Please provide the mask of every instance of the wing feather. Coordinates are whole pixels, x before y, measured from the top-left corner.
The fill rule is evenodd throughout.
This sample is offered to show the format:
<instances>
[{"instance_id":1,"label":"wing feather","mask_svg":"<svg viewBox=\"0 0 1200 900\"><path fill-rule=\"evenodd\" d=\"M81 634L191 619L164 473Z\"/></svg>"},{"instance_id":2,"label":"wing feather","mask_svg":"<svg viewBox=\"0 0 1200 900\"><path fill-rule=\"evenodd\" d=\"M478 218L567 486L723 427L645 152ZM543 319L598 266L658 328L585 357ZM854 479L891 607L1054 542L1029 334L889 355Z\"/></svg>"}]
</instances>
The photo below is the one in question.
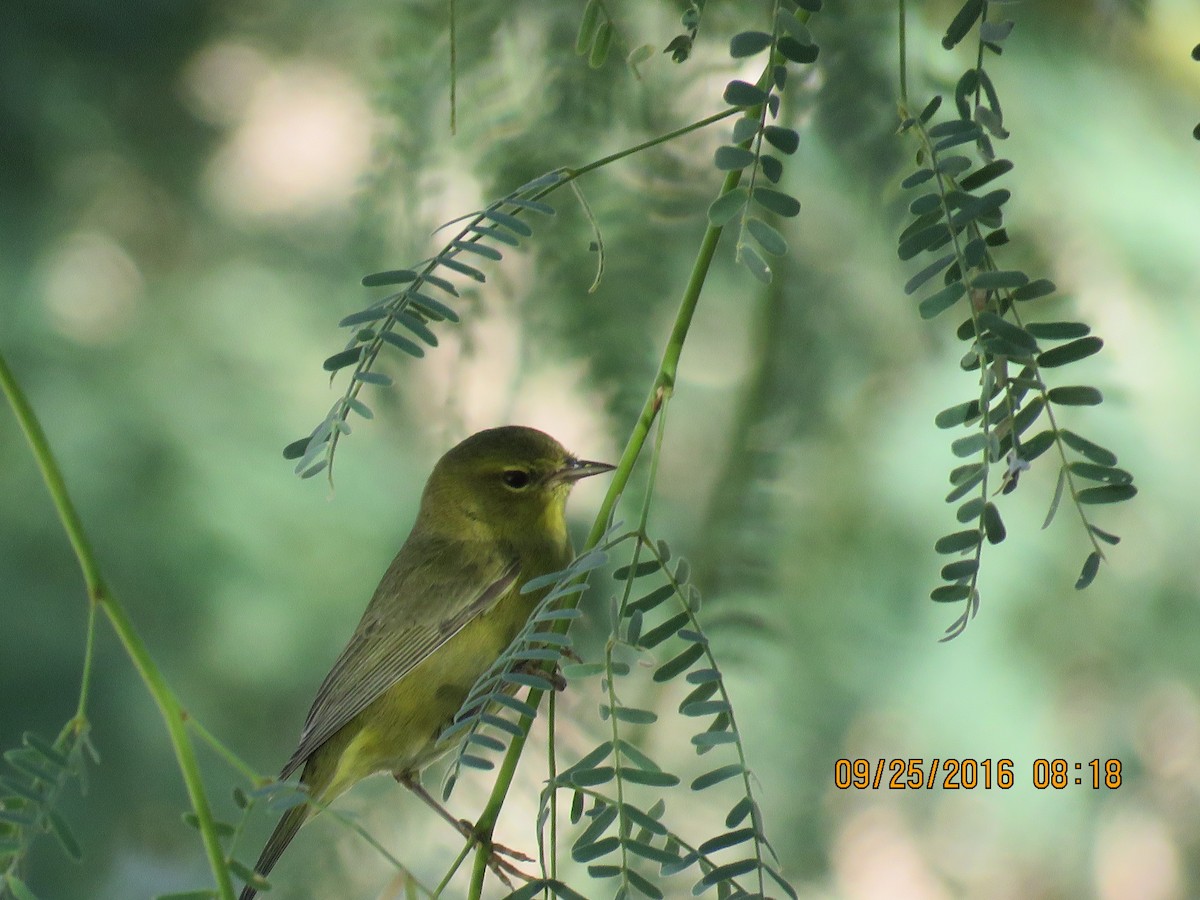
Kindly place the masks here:
<instances>
[{"instance_id":1,"label":"wing feather","mask_svg":"<svg viewBox=\"0 0 1200 900\"><path fill-rule=\"evenodd\" d=\"M492 607L515 582L520 568L515 556L497 551L496 546L437 538L409 539L385 574L355 632L319 688L302 731L298 747L281 772L281 780L293 773L329 738L478 616ZM447 558L456 561L454 566L445 565Z\"/></svg>"}]
</instances>

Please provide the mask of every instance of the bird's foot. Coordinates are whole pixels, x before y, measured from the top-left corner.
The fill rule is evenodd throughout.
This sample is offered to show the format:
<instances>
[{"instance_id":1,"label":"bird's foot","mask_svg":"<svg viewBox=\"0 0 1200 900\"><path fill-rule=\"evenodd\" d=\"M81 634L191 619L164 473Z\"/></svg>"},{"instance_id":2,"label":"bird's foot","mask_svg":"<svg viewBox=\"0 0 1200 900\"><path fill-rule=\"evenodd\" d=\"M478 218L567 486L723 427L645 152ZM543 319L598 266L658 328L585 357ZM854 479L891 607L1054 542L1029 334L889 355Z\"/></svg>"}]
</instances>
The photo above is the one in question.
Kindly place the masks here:
<instances>
[{"instance_id":1,"label":"bird's foot","mask_svg":"<svg viewBox=\"0 0 1200 900\"><path fill-rule=\"evenodd\" d=\"M458 824L460 831L465 838L488 853L487 866L511 891L513 885L509 876L527 882L534 880L534 876L525 873L503 857L510 857L520 862L532 863L537 860L524 853L496 843L488 836L484 834L468 820L462 818Z\"/></svg>"}]
</instances>

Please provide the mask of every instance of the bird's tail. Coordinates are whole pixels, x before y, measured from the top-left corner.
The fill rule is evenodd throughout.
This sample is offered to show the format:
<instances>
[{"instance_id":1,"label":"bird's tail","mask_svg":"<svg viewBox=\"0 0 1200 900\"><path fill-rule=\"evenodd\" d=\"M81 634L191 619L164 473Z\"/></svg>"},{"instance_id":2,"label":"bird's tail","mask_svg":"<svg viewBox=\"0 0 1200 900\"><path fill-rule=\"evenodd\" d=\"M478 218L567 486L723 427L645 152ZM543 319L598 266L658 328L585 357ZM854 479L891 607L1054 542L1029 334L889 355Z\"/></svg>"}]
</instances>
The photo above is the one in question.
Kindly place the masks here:
<instances>
[{"instance_id":1,"label":"bird's tail","mask_svg":"<svg viewBox=\"0 0 1200 900\"><path fill-rule=\"evenodd\" d=\"M277 825L267 842L254 868L257 873L265 877L269 874L285 849L298 832L310 813L309 803L303 803L287 811ZM258 892L252 884L247 884L239 895L239 900L252 900Z\"/></svg>"}]
</instances>

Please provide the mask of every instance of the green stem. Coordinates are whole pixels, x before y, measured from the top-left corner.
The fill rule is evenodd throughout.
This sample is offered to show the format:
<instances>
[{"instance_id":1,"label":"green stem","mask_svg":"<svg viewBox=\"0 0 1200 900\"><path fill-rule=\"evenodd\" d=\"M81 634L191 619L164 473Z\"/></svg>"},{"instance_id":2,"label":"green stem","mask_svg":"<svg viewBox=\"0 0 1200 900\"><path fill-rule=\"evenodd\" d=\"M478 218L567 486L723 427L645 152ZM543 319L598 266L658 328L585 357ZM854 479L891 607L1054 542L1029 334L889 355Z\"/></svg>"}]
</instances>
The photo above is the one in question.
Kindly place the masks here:
<instances>
[{"instance_id":1,"label":"green stem","mask_svg":"<svg viewBox=\"0 0 1200 900\"><path fill-rule=\"evenodd\" d=\"M146 647L118 601L107 589L88 538L68 493L62 475L38 420L2 355L0 355L0 387L8 400L30 447L82 571L90 604L103 609L163 717L188 795L197 818L202 841L222 900L234 900L233 887L214 824L193 749L186 728L187 715L154 663ZM89 678L85 671L82 695L87 689Z\"/></svg>"},{"instance_id":2,"label":"green stem","mask_svg":"<svg viewBox=\"0 0 1200 900\"><path fill-rule=\"evenodd\" d=\"M645 444L651 428L663 402L673 393L682 352L723 228L709 224L702 238L690 277L685 287L661 361L638 419L634 426L581 552L586 552L596 546L606 530L616 504L628 484L635 464ZM521 719L522 737L514 737L500 767L489 799L477 823L476 830L483 838L490 839L528 736L529 720ZM476 900L480 898L489 850L484 839L476 855L469 899ZM728 172L721 187L720 196L730 193L737 187L741 177L740 169ZM526 701L536 708L541 700L543 691L531 690Z\"/></svg>"},{"instance_id":3,"label":"green stem","mask_svg":"<svg viewBox=\"0 0 1200 900\"><path fill-rule=\"evenodd\" d=\"M213 735L198 719L189 718L187 722L192 731L232 768L252 784L261 784L275 779L264 779L260 773L238 756L229 748Z\"/></svg>"}]
</instances>

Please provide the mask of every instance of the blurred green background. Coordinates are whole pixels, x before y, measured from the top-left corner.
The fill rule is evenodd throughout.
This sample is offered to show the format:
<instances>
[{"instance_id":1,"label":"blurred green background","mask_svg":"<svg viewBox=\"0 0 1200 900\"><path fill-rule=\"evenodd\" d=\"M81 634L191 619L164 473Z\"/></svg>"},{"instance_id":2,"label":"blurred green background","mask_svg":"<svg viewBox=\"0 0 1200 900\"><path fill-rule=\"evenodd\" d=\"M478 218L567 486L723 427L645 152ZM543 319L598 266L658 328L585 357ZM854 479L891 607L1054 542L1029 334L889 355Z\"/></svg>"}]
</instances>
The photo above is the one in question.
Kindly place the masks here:
<instances>
[{"instance_id":1,"label":"blurred green background","mask_svg":"<svg viewBox=\"0 0 1200 900\"><path fill-rule=\"evenodd\" d=\"M761 25L765 4L710 4L693 59L680 67L658 52L634 75L621 59L636 44L663 46L680 30L678 3L609 3L619 27L609 63L594 71L572 51L582 3L458 4L458 134L449 135L446 3L245 1L0 4L0 347L40 415L111 584L189 710L264 774L290 754L310 698L410 524L424 475L444 448L476 429L512 420L544 428L587 457L615 458L644 396L720 179L710 164L724 124L594 173L581 183L605 236L608 270L594 294L590 226L571 199L461 303L464 320L425 361L389 364L399 390L367 389L377 414L341 446L335 486L296 479L278 451L318 422L334 398L319 362L342 346L336 320L370 301L362 274L411 264L437 248L436 226L554 166L580 164L719 110L730 33ZM822 57L783 111L803 136L784 178L805 209L785 231L792 250L765 291L721 249L684 355L652 520L654 531L696 561L715 647L725 661L774 844L802 897L1177 898L1200 895L1200 487L1190 457L1200 438L1196 352L1200 342L1200 100L1200 8L1191 0L1093 1L1003 7L1019 27L991 67L1013 136L997 150L1015 162L1005 258L1064 289L1035 318L1082 317L1108 343L1075 373L1106 392L1104 406L1070 413L1064 424L1113 448L1138 479L1138 499L1100 513L1098 524L1125 537L1087 593L1072 590L1088 544L1069 510L1039 532L1054 484L1049 465L1034 469L1002 504L1010 539L985 553L981 615L955 643L935 642L956 612L927 601L941 563L931 543L955 524L942 498L953 458L933 414L975 392L949 321L922 322L901 287L916 267L898 263L894 247L907 201L897 189L914 151L895 131L895 15L892 3L841 1L813 19ZM196 834L179 820L187 803L159 717L109 628L100 623L91 717L103 763L64 808L86 848L83 864L69 866L48 839L35 854L27 878L44 898L143 898L211 883ZM0 417L0 748L14 747L26 729L52 736L75 709L86 605L77 566L9 411ZM276 898L397 897L386 862L326 816L304 831L276 873ZM838 791L832 783L837 758L1013 759L1012 790ZM457 844L394 783L376 778L339 801L428 884L438 880ZM958 2L928 2L909 25L917 96L947 89L970 59L937 43ZM1036 758L1122 760L1119 790L1033 788ZM541 771L534 761L520 775L498 837L525 850ZM595 698L578 691L560 700L564 755L593 741ZM200 750L219 816L234 817L231 772ZM685 734L654 747L668 768L695 769ZM474 775L456 793L454 809L470 815L488 786ZM571 504L583 528L604 486L583 484ZM239 856L252 859L270 824L257 816ZM682 823L707 814L705 798L671 813Z\"/></svg>"}]
</instances>

